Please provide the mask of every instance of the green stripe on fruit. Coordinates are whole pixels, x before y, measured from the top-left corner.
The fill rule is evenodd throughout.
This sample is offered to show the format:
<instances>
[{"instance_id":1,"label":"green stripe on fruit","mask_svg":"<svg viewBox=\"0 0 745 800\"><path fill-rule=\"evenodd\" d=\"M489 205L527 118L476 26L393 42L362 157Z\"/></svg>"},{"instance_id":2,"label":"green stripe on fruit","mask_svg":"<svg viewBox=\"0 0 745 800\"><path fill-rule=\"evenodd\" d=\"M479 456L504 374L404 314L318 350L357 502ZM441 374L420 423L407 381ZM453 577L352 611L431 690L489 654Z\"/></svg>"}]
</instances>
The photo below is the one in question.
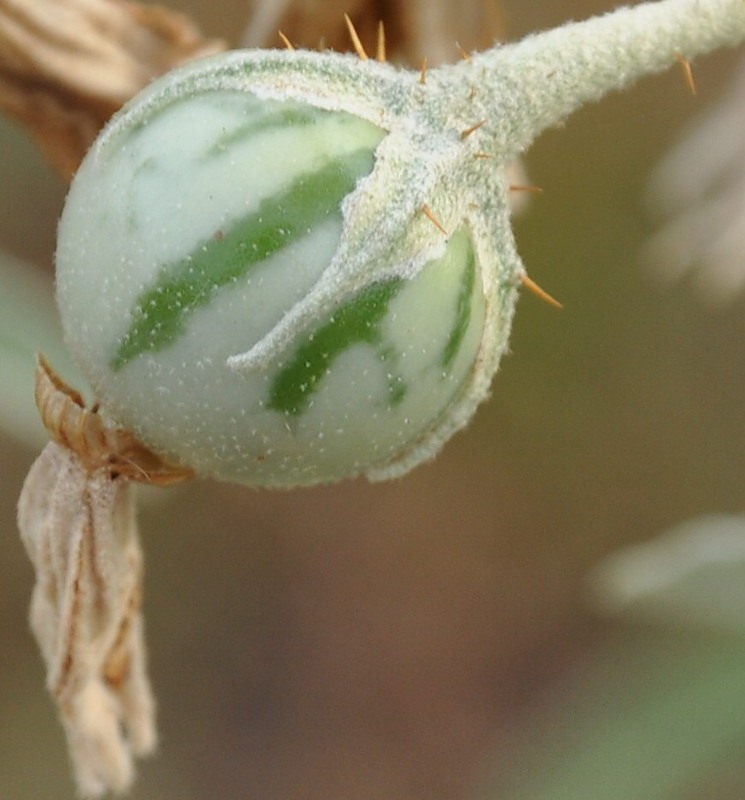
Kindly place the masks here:
<instances>
[{"instance_id":1,"label":"green stripe on fruit","mask_svg":"<svg viewBox=\"0 0 745 800\"><path fill-rule=\"evenodd\" d=\"M462 279L461 288L458 296L455 322L442 356L442 364L445 369L450 369L457 355L470 323L473 298L473 293L476 275L476 260L471 239L466 237L468 250L467 261Z\"/></svg>"},{"instance_id":2,"label":"green stripe on fruit","mask_svg":"<svg viewBox=\"0 0 745 800\"><path fill-rule=\"evenodd\" d=\"M373 150L364 148L332 161L320 169L301 176L284 192L262 201L257 211L241 221L233 228L205 242L189 256L163 268L156 284L140 296L134 311L131 325L110 363L113 370L118 370L144 352L163 349L185 332L185 320L196 309L207 304L217 289L247 274L251 269L283 248L305 236L309 229L332 215L339 215L342 199L353 190L358 180L371 171L373 164Z\"/></svg>"},{"instance_id":3,"label":"green stripe on fruit","mask_svg":"<svg viewBox=\"0 0 745 800\"><path fill-rule=\"evenodd\" d=\"M299 416L307 409L319 383L339 356L346 350L356 344L381 344L381 334L380 325L388 309L389 303L404 283L403 279L394 279L372 285L335 311L330 320L313 332L296 351L292 360L281 369L272 383L268 407L291 416ZM399 382L389 387L393 403L400 402L406 389Z\"/></svg>"},{"instance_id":4,"label":"green stripe on fruit","mask_svg":"<svg viewBox=\"0 0 745 800\"><path fill-rule=\"evenodd\" d=\"M245 142L260 133L264 133L275 128L305 128L324 119L324 113L305 105L297 106L286 102L278 108L270 107L272 110L259 114L253 114L245 124L225 132L216 142L207 155L211 156L228 152L232 146ZM257 100L256 107L262 107L267 104Z\"/></svg>"}]
</instances>

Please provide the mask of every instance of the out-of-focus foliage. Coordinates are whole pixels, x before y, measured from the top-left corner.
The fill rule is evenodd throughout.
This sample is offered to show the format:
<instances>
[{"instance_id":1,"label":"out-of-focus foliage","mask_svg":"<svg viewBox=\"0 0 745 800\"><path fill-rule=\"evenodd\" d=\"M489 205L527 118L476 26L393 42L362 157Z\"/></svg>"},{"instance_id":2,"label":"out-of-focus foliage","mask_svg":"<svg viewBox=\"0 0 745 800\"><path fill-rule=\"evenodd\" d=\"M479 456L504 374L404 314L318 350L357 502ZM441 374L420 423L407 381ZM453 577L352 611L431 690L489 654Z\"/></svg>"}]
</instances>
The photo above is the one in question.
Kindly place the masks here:
<instances>
[{"instance_id":1,"label":"out-of-focus foliage","mask_svg":"<svg viewBox=\"0 0 745 800\"><path fill-rule=\"evenodd\" d=\"M712 514L692 519L649 541L613 553L594 570L591 581L593 603L600 611L610 614L621 614L634 619L651 620L667 626L686 626L745 635L745 517L737 515Z\"/></svg>"},{"instance_id":2,"label":"out-of-focus foliage","mask_svg":"<svg viewBox=\"0 0 745 800\"><path fill-rule=\"evenodd\" d=\"M720 98L696 122L681 141L664 158L656 173L652 186L654 203L670 217L660 233L653 238L649 248L649 256L661 274L670 281L692 274L698 292L704 299L717 304L729 301L745 288L745 62L742 63Z\"/></svg>"},{"instance_id":3,"label":"out-of-focus foliage","mask_svg":"<svg viewBox=\"0 0 745 800\"><path fill-rule=\"evenodd\" d=\"M745 751L745 517L719 514L703 516L681 524L650 541L620 550L603 560L590 575L589 601L599 612L623 618L627 623L582 662L552 696L543 691L523 720L509 751L511 758L496 755L500 768L486 796L514 800L629 800L667 800L671 798L740 798L745 784L745 760L734 766Z\"/></svg>"},{"instance_id":4,"label":"out-of-focus foliage","mask_svg":"<svg viewBox=\"0 0 745 800\"><path fill-rule=\"evenodd\" d=\"M61 327L54 301L51 281L37 269L0 251L0 366L2 377L0 381L0 427L5 433L30 446L39 448L48 440L33 402L34 388L35 356L37 352L42 352L55 363L66 376L77 385L82 386L82 382L62 341Z\"/></svg>"},{"instance_id":5,"label":"out-of-focus foliage","mask_svg":"<svg viewBox=\"0 0 745 800\"><path fill-rule=\"evenodd\" d=\"M701 799L734 800L743 796L745 773L745 637L709 634L669 628L633 627L619 631L581 663L551 694L541 691L515 733L508 752L495 755L498 766L484 800L693 800Z\"/></svg>"}]
</instances>

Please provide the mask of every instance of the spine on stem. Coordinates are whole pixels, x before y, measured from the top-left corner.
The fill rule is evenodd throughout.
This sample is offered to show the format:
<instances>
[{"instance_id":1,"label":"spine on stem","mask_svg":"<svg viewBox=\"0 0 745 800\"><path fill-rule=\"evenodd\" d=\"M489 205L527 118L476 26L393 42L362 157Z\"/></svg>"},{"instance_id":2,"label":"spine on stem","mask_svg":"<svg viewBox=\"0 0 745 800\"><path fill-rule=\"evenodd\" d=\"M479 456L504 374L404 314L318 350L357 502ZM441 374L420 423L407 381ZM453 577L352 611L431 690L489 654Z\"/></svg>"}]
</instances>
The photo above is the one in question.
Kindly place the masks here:
<instances>
[{"instance_id":1,"label":"spine on stem","mask_svg":"<svg viewBox=\"0 0 745 800\"><path fill-rule=\"evenodd\" d=\"M632 7L625 7L593 19L570 23L556 29L530 36L521 41L474 56L473 65L480 71L479 80L486 105L507 104L512 117L510 128L503 131L501 144L514 152L523 150L544 130L558 123L586 102L597 100L610 91L620 89L643 76L664 70L681 58L690 59L721 47L733 46L745 39L745 0L661 0Z\"/></svg>"}]
</instances>

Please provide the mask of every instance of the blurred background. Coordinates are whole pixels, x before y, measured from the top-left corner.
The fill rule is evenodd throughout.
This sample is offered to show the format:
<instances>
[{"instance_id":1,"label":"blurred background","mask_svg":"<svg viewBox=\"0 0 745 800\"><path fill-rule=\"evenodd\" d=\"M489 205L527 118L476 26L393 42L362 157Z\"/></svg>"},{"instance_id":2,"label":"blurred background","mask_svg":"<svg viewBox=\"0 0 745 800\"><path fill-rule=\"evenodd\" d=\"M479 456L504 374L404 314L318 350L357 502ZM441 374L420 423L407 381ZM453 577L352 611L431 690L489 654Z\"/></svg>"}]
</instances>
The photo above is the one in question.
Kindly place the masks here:
<instances>
[{"instance_id":1,"label":"blurred background","mask_svg":"<svg viewBox=\"0 0 745 800\"><path fill-rule=\"evenodd\" d=\"M436 461L392 484L371 485L361 481L308 491L262 492L204 482L143 497L140 518L146 561L146 627L162 742L158 756L141 764L131 800L471 800L732 800L745 797L745 622L745 561L733 557L676 584L677 594L609 614L603 581L589 582L603 558L703 515L726 514L737 539L745 469L745 297L735 295L716 305L702 301L692 281L665 283L645 256L645 244L660 227L650 210L648 184L656 164L723 92L737 62L737 53L703 57L694 66L698 95L693 97L677 69L575 114L562 129L544 134L525 159L529 180L543 188L515 223L521 253L531 276L565 304L561 313L528 294L520 300L511 349L494 383L492 398ZM63 734L44 686L42 662L26 623L33 576L15 526L15 505L22 481L44 439L37 431L0 432L0 523L5 542L0 579L0 799L74 798ZM20 261L36 292L51 286L55 227L66 189L22 129L0 118L0 250ZM494 16L509 38L613 8L610 0L505 0ZM193 14L206 34L236 41L252 17L251 3L235 0L172 0L170 5ZM282 27L293 42L315 45L315 31ZM21 286L4 271L0 291L7 306ZM715 588L729 588L707 613L694 613ZM658 562L663 568L678 552L673 540ZM399 0L387 12L404 19L407 2ZM0 381L19 373L0 363Z\"/></svg>"}]
</instances>

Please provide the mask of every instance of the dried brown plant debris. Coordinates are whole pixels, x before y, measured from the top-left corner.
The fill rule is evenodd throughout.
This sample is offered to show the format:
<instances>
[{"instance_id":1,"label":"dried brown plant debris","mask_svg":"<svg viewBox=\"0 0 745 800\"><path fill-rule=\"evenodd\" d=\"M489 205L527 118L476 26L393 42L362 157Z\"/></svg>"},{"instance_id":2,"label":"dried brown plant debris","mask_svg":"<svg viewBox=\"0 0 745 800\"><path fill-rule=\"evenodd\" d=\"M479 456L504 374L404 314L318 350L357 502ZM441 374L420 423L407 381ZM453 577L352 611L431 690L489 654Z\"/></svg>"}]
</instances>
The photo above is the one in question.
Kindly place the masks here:
<instances>
[{"instance_id":1,"label":"dried brown plant debris","mask_svg":"<svg viewBox=\"0 0 745 800\"><path fill-rule=\"evenodd\" d=\"M141 609L142 583L142 556L135 518L133 487L129 481L112 479L106 468L89 471L71 450L51 441L35 462L25 482L18 509L19 530L37 575L29 618L47 667L47 687L56 702L65 731L79 790L85 797L97 797L109 791L125 791L133 779L133 757L150 754L157 744L153 696L147 676Z\"/></svg>"},{"instance_id":2,"label":"dried brown plant debris","mask_svg":"<svg viewBox=\"0 0 745 800\"><path fill-rule=\"evenodd\" d=\"M469 50L485 49L505 35L505 19L500 3L481 0L409 0L405 3L382 0L348 0L343 7L333 0L255 0L252 9L251 19L242 44L251 47L280 46L277 30L282 30L297 47L316 48L322 46L341 51L350 50L351 44L342 11L346 12L353 22L362 42L369 53L375 53L379 22L384 22L387 50L392 60L418 66L426 55L430 66L459 58L458 41Z\"/></svg>"},{"instance_id":3,"label":"dried brown plant debris","mask_svg":"<svg viewBox=\"0 0 745 800\"><path fill-rule=\"evenodd\" d=\"M155 706L147 672L141 605L143 561L136 520L134 482L166 486L191 478L193 471L160 461L129 433L107 423L96 409L85 409L81 396L57 376L41 356L37 368L36 402L52 439L36 460L25 481L18 504L18 525L36 575L29 619L47 668L47 685L60 713L80 793L93 798L111 791L125 791L131 784L134 773L133 758L150 754L156 746Z\"/></svg>"},{"instance_id":4,"label":"dried brown plant debris","mask_svg":"<svg viewBox=\"0 0 745 800\"><path fill-rule=\"evenodd\" d=\"M30 129L54 166L69 179L101 127L118 108L156 76L185 61L225 48L223 42L205 39L188 16L160 7L110 0L0 0L0 109Z\"/></svg>"}]
</instances>

